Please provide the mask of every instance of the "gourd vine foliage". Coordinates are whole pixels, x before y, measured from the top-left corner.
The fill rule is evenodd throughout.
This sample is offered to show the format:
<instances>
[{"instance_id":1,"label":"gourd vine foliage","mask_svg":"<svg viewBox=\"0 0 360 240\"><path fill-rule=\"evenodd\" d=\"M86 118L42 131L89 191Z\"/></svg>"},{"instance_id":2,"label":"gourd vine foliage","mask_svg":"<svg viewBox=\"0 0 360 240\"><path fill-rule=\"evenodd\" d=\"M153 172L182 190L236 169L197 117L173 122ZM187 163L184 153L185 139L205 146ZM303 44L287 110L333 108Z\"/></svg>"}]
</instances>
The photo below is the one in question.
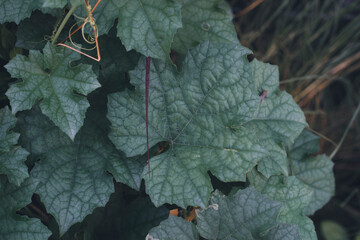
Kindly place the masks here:
<instances>
[{"instance_id":1,"label":"gourd vine foliage","mask_svg":"<svg viewBox=\"0 0 360 240\"><path fill-rule=\"evenodd\" d=\"M238 42L229 6L222 0L134 0L101 1L93 13L99 32L100 63L93 61L67 48L54 45L44 40L57 31L63 15L71 8L77 16L86 16L82 0L0 0L0 23L13 22L17 23L16 46L24 49L24 54L15 56L4 66L12 78L6 93L10 105L0 109L0 239L150 239L316 239L315 227L309 217L329 200L335 190L331 160L324 155L316 155L318 138L303 129L307 124L303 113L289 94L279 89L279 76L277 67L254 59L250 63L247 57L252 52ZM189 223L183 217L169 216L169 209L184 208L197 207L195 221ZM151 58L148 109L148 119L146 115L145 93L146 58ZM71 17L60 35L66 37L68 29L76 22L77 17ZM150 171L148 179L147 153L147 136L149 141ZM258 93L266 89L266 98ZM38 209L37 215L28 209Z\"/></svg>"}]
</instances>

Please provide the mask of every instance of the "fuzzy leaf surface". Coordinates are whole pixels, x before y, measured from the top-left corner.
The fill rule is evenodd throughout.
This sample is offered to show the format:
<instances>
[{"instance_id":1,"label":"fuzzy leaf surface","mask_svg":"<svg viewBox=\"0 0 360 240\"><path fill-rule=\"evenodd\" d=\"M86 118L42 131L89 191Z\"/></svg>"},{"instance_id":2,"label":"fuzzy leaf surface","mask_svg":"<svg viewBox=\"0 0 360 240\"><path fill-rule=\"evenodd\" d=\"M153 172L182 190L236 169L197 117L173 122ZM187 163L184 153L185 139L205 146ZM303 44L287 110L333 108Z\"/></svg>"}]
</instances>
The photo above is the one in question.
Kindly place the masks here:
<instances>
[{"instance_id":1,"label":"fuzzy leaf surface","mask_svg":"<svg viewBox=\"0 0 360 240\"><path fill-rule=\"evenodd\" d=\"M46 207L47 211L54 216L59 225L61 235L66 232L69 227L75 223L81 221L97 207L104 206L109 199L110 194L114 191L112 177L106 171L110 171L118 181L123 182L136 188L138 184L134 183L134 179L131 172L131 167L127 166L134 161L126 162L107 138L107 133L103 128L107 121L101 113L89 110L86 121L84 126L73 142L62 132L45 116L38 111L33 110L21 113L18 128L21 133L20 142L34 155L41 159L35 166L30 175L40 180L41 184L37 191Z\"/></svg>"},{"instance_id":2,"label":"fuzzy leaf surface","mask_svg":"<svg viewBox=\"0 0 360 240\"><path fill-rule=\"evenodd\" d=\"M118 17L117 31L117 35L121 40L128 51L133 49L146 56L164 60L169 60L170 48L175 34L178 28L182 27L181 18L181 6L177 1L171 0L125 0L121 1L102 1L95 10L93 14L99 27L99 35L107 33L114 24L114 20ZM87 16L83 7L79 11L80 16Z\"/></svg>"},{"instance_id":3,"label":"fuzzy leaf surface","mask_svg":"<svg viewBox=\"0 0 360 240\"><path fill-rule=\"evenodd\" d=\"M195 1L189 0L179 0L178 2L182 5L181 10L183 26L176 33L172 47L176 51L183 54L186 54L188 50L207 40L214 42L229 43L238 43L238 40L234 26L232 22L232 14L230 8L226 2L222 0L199 0Z\"/></svg>"},{"instance_id":4,"label":"fuzzy leaf surface","mask_svg":"<svg viewBox=\"0 0 360 240\"><path fill-rule=\"evenodd\" d=\"M28 17L30 17L32 11L41 7L43 1L39 0L34 0L30 1L26 0L1 0L0 3L0 23L9 22L15 22L17 25L22 20Z\"/></svg>"},{"instance_id":5,"label":"fuzzy leaf surface","mask_svg":"<svg viewBox=\"0 0 360 240\"><path fill-rule=\"evenodd\" d=\"M293 162L295 176L314 191L312 199L308 207L304 210L304 214L311 215L326 204L335 193L335 180L333 172L333 162L325 154L316 156L309 156L309 153L316 153L318 149L318 137L308 131L304 131L296 140L290 152Z\"/></svg>"},{"instance_id":6,"label":"fuzzy leaf surface","mask_svg":"<svg viewBox=\"0 0 360 240\"><path fill-rule=\"evenodd\" d=\"M185 208L187 205L206 207L212 188L207 171L209 171L222 181L244 181L246 173L265 157L277 158L275 151L269 151L267 145L273 146L279 142L291 142L299 135L306 124L303 113L287 93L270 93L267 99L261 104L252 73L252 68L245 55L251 51L237 44L223 44L206 42L189 52L183 64L183 72L178 73L172 65L153 60L150 71L149 132L150 147L163 140L170 144L169 150L151 159L151 187L150 196L156 206L166 203L174 203ZM117 148L125 152L128 157L144 154L146 150L146 134L144 94L145 59L141 58L135 70L130 73L131 82L135 87L135 91L126 91L109 95L108 110L108 118L111 122L110 138ZM144 169L144 179L148 169Z\"/></svg>"},{"instance_id":7,"label":"fuzzy leaf surface","mask_svg":"<svg viewBox=\"0 0 360 240\"><path fill-rule=\"evenodd\" d=\"M312 199L313 191L294 176L287 177L281 176L274 176L268 179L253 171L247 175L250 180L251 186L255 187L258 191L266 195L270 198L281 202L282 206L278 217L278 221L283 223L297 225L300 237L304 240L316 240L317 238L314 225L311 219L310 219L303 214L304 209L306 209Z\"/></svg>"},{"instance_id":8,"label":"fuzzy leaf surface","mask_svg":"<svg viewBox=\"0 0 360 240\"><path fill-rule=\"evenodd\" d=\"M4 174L8 176L9 182L18 186L28 177L28 169L24 162L29 154L26 150L18 146L13 146L18 143L19 134L12 131L11 129L15 126L16 122L16 118L11 113L9 109L6 107L0 110L0 174Z\"/></svg>"},{"instance_id":9,"label":"fuzzy leaf surface","mask_svg":"<svg viewBox=\"0 0 360 240\"><path fill-rule=\"evenodd\" d=\"M277 226L276 219L279 213L281 207L281 203L270 199L259 193L253 188L248 188L244 190L240 190L232 196L228 197L225 196L219 192L215 192L212 196L208 208L201 210L197 213L197 228L201 236L207 239L247 240L260 239L269 230Z\"/></svg>"},{"instance_id":10,"label":"fuzzy leaf surface","mask_svg":"<svg viewBox=\"0 0 360 240\"><path fill-rule=\"evenodd\" d=\"M40 240L46 240L51 234L47 227L41 223L39 219L29 218L21 216L16 214L16 211L19 210L31 202L31 198L39 182L35 179L29 178L22 183L19 187L9 183L5 177L0 175L0 236L1 240L31 240L35 239Z\"/></svg>"},{"instance_id":11,"label":"fuzzy leaf surface","mask_svg":"<svg viewBox=\"0 0 360 240\"><path fill-rule=\"evenodd\" d=\"M118 23L118 35L128 51L134 49L146 56L164 60L169 58L171 44L173 37L178 29L182 26L181 21L180 4L172 0L141 0L137 1L129 0L125 0L123 5L119 8Z\"/></svg>"},{"instance_id":12,"label":"fuzzy leaf surface","mask_svg":"<svg viewBox=\"0 0 360 240\"><path fill-rule=\"evenodd\" d=\"M194 225L190 222L188 222L182 218L174 216L169 216L169 218L161 222L159 226L152 228L146 237L146 240L154 240L158 239L167 240L198 240L199 236Z\"/></svg>"},{"instance_id":13,"label":"fuzzy leaf surface","mask_svg":"<svg viewBox=\"0 0 360 240\"><path fill-rule=\"evenodd\" d=\"M54 8L62 8L66 5L67 1L68 0L43 0L43 7Z\"/></svg>"},{"instance_id":14,"label":"fuzzy leaf surface","mask_svg":"<svg viewBox=\"0 0 360 240\"><path fill-rule=\"evenodd\" d=\"M298 231L298 227L296 225L292 224L288 224L278 223L276 227L272 228L267 234L265 239L272 240L301 240L301 238Z\"/></svg>"},{"instance_id":15,"label":"fuzzy leaf surface","mask_svg":"<svg viewBox=\"0 0 360 240\"><path fill-rule=\"evenodd\" d=\"M37 100L41 100L40 107L42 112L47 116L63 131L73 140L83 123L86 110L90 106L85 96L100 86L96 78L89 65L80 64L74 67L70 67L70 62L80 59L80 54L63 47L55 47L48 43L43 50L43 54L39 51L30 51L29 56L18 55L5 66L13 78L21 78L22 82L12 84L6 94L10 101L13 113L31 108Z\"/></svg>"},{"instance_id":16,"label":"fuzzy leaf surface","mask_svg":"<svg viewBox=\"0 0 360 240\"><path fill-rule=\"evenodd\" d=\"M83 0L42 0L43 2L43 3L42 7L51 8L63 8L68 2L72 5L70 6L78 6L85 3L84 2Z\"/></svg>"}]
</instances>

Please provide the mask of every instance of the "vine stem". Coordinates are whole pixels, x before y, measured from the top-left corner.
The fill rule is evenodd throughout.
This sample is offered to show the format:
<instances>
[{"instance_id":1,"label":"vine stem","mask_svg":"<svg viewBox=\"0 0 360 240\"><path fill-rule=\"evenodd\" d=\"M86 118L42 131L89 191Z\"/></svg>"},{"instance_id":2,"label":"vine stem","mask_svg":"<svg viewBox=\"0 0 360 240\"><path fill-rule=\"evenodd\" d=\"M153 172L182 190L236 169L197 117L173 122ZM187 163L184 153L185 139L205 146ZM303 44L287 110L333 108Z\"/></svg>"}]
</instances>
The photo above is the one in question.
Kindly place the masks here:
<instances>
[{"instance_id":1,"label":"vine stem","mask_svg":"<svg viewBox=\"0 0 360 240\"><path fill-rule=\"evenodd\" d=\"M148 189L150 194L150 160L149 147L149 143L148 124L148 116L149 98L149 89L150 75L150 71L151 57L147 57L146 60L146 64L145 83L145 96L146 114L146 132L147 148L148 166L149 187Z\"/></svg>"},{"instance_id":2,"label":"vine stem","mask_svg":"<svg viewBox=\"0 0 360 240\"><path fill-rule=\"evenodd\" d=\"M62 30L65 26L67 22L76 9L79 5L74 5L76 6L72 6L72 7L67 14L60 25L52 41L52 44L55 45L58 38Z\"/></svg>"},{"instance_id":3,"label":"vine stem","mask_svg":"<svg viewBox=\"0 0 360 240\"><path fill-rule=\"evenodd\" d=\"M287 155L288 157L289 163L291 174L291 176L295 176L295 172L292 159L290 152L290 150L288 146L284 147L286 148Z\"/></svg>"},{"instance_id":4,"label":"vine stem","mask_svg":"<svg viewBox=\"0 0 360 240\"><path fill-rule=\"evenodd\" d=\"M331 153L330 158L331 159L335 156L343 143L352 125L360 111L360 104L359 104L352 117L342 137L340 141L334 151Z\"/></svg>"}]
</instances>

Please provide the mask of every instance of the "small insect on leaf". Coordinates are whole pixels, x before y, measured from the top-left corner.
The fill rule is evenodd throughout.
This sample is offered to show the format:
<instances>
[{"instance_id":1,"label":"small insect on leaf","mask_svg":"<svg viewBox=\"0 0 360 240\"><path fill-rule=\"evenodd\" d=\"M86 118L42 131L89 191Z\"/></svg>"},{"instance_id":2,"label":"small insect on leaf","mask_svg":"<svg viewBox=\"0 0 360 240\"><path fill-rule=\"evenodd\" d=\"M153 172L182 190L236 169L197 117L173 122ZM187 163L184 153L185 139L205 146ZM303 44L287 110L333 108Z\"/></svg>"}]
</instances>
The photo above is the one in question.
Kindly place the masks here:
<instances>
[{"instance_id":1,"label":"small insect on leaf","mask_svg":"<svg viewBox=\"0 0 360 240\"><path fill-rule=\"evenodd\" d=\"M262 88L262 90L259 94L259 95L261 99L261 105L264 100L268 91L267 90L263 90Z\"/></svg>"},{"instance_id":2,"label":"small insect on leaf","mask_svg":"<svg viewBox=\"0 0 360 240\"><path fill-rule=\"evenodd\" d=\"M84 0L85 7L87 12L87 16L84 20L82 17L83 23L77 28L72 32L71 32L73 28L76 24L71 27L69 31L69 35L64 40L57 44L58 45L66 47L83 55L89 58L99 62L101 58L100 53L98 41L98 28L96 24L92 14L93 12L101 1L102 0L98 0L94 7L92 9L90 3L89 5L89 0ZM84 48L79 45L75 44L72 40L72 35L74 35L77 31L81 30L82 37L86 43L91 45L95 44L95 46L91 48ZM90 24L91 29L92 27L93 35L89 32L88 36L85 36L85 28L87 24ZM85 53L82 50L90 51L96 49L97 57L98 58L96 58ZM64 44L64 43L68 38L73 46L74 47Z\"/></svg>"}]
</instances>

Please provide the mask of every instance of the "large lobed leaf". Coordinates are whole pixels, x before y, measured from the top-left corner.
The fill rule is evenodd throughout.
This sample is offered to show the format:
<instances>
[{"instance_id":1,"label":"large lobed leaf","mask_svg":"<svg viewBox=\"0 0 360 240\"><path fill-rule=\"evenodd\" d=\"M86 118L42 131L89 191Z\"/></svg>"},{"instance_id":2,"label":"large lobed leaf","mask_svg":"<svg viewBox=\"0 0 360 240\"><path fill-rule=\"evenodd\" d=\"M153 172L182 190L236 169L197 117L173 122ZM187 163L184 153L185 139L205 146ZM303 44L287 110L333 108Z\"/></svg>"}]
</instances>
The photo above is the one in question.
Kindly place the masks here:
<instances>
[{"instance_id":1,"label":"large lobed leaf","mask_svg":"<svg viewBox=\"0 0 360 240\"><path fill-rule=\"evenodd\" d=\"M38 111L32 110L20 114L19 122L17 126L21 133L20 141L25 148L40 159L31 172L31 176L40 180L41 184L36 192L39 194L48 212L54 216L59 225L61 235L67 231L70 226L77 222L81 221L97 207L104 206L108 201L110 194L114 191L112 177L106 171L111 172L116 180L138 189L140 184L139 169L138 163L132 159L125 159L114 147L107 137L106 127L107 123L103 113L100 111L88 110L87 117L85 123L73 142L62 132L45 116Z\"/></svg>"},{"instance_id":2,"label":"large lobed leaf","mask_svg":"<svg viewBox=\"0 0 360 240\"><path fill-rule=\"evenodd\" d=\"M306 125L303 113L288 94L269 91L268 96L262 104L255 84L252 67L245 56L251 51L236 44L217 44L206 42L189 52L183 64L183 72L179 74L172 65L157 61L152 62L150 72L149 131L150 147L161 141L166 141L171 145L168 151L151 159L151 184L150 196L157 207L164 203L174 203L183 207L189 205L205 207L212 189L207 171L211 171L216 177L223 181L244 181L246 173L264 159L271 158L275 159L279 158L277 151L270 151L271 146L284 142L292 142ZM134 92L128 91L109 95L108 117L112 123L110 137L118 149L124 151L128 157L146 153L146 137L144 93L145 60L141 59L136 69L130 73L131 82L136 88ZM146 180L147 170L143 173ZM277 149L280 153L284 149Z\"/></svg>"},{"instance_id":3,"label":"large lobed leaf","mask_svg":"<svg viewBox=\"0 0 360 240\"><path fill-rule=\"evenodd\" d=\"M43 54L38 51L30 51L29 58L19 54L5 66L13 78L21 78L22 82L12 84L6 94L10 101L13 113L31 108L37 100L41 100L40 107L43 113L48 116L51 120L73 140L83 123L86 110L90 106L85 96L100 86L96 78L89 65L80 64L74 67L70 67L70 62L80 59L80 54L63 47L56 47L48 43L43 50Z\"/></svg>"},{"instance_id":4,"label":"large lobed leaf","mask_svg":"<svg viewBox=\"0 0 360 240\"><path fill-rule=\"evenodd\" d=\"M16 118L11 113L9 109L6 107L0 110L0 174L4 174L8 176L9 182L14 184L18 186L28 177L28 169L24 162L29 154L26 150L18 146L14 146L18 143L19 134L12 131L11 129L15 126L16 122Z\"/></svg>"},{"instance_id":5,"label":"large lobed leaf","mask_svg":"<svg viewBox=\"0 0 360 240\"><path fill-rule=\"evenodd\" d=\"M5 177L0 175L0 240L31 240L35 239L40 240L46 240L52 233L41 223L39 219L30 219L26 217L22 217L16 214L16 211L19 210L27 204L31 202L31 197L39 183L36 179L29 178L22 183L19 187L12 184L8 182Z\"/></svg>"}]
</instances>

